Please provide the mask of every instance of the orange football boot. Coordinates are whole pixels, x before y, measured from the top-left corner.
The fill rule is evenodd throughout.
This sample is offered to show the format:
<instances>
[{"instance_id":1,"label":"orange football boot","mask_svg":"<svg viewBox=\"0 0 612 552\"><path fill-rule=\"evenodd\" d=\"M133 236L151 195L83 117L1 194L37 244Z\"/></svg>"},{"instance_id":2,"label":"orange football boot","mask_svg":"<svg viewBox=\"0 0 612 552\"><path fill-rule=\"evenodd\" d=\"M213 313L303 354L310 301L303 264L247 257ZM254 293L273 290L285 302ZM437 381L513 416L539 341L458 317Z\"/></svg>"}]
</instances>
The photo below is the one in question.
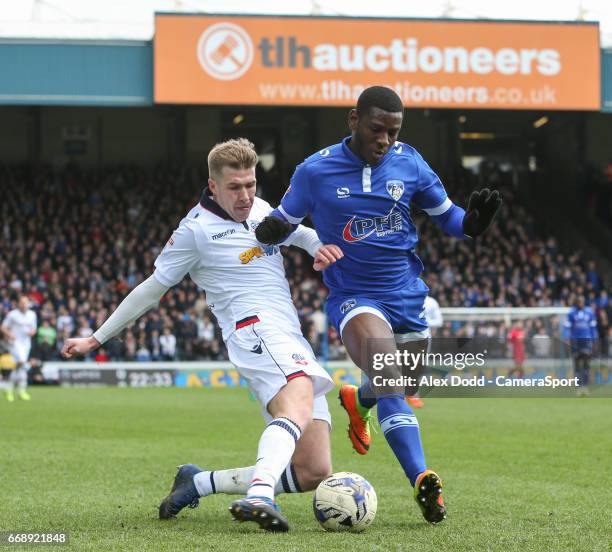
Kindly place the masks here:
<instances>
[{"instance_id":1,"label":"orange football boot","mask_svg":"<svg viewBox=\"0 0 612 552\"><path fill-rule=\"evenodd\" d=\"M354 448L359 454L364 455L368 452L371 440L370 429L370 423L371 413L369 409L366 414L362 414L358 406L358 387L346 384L342 386L339 393L339 397L341 405L346 411L349 417L348 435Z\"/></svg>"},{"instance_id":2,"label":"orange football boot","mask_svg":"<svg viewBox=\"0 0 612 552\"><path fill-rule=\"evenodd\" d=\"M440 478L434 471L427 469L417 477L414 488L414 497L421 510L425 520L433 524L443 521L446 517L446 511L442 495L442 483Z\"/></svg>"}]
</instances>

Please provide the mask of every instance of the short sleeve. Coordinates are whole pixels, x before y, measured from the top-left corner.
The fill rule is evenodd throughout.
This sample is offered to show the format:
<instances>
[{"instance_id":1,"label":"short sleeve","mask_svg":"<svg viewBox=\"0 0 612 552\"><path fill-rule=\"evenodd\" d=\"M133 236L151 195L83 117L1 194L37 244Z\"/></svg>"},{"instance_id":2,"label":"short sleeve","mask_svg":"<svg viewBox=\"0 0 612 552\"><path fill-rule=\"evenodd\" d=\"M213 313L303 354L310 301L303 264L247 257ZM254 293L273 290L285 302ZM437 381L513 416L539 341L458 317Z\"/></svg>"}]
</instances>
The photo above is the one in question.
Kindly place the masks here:
<instances>
[{"instance_id":1,"label":"short sleeve","mask_svg":"<svg viewBox=\"0 0 612 552\"><path fill-rule=\"evenodd\" d=\"M174 232L157 258L155 262L155 269L154 276L161 284L167 287L171 287L179 283L183 278L200 260L200 254L196 242L194 231L188 224L181 224Z\"/></svg>"},{"instance_id":2,"label":"short sleeve","mask_svg":"<svg viewBox=\"0 0 612 552\"><path fill-rule=\"evenodd\" d=\"M2 326L10 330L12 330L12 311L7 314L2 323Z\"/></svg>"},{"instance_id":3,"label":"short sleeve","mask_svg":"<svg viewBox=\"0 0 612 552\"><path fill-rule=\"evenodd\" d=\"M293 224L299 224L312 210L312 198L308 173L308 167L305 163L301 163L296 169L290 181L290 185L281 201L280 205L278 208L287 221Z\"/></svg>"}]
</instances>

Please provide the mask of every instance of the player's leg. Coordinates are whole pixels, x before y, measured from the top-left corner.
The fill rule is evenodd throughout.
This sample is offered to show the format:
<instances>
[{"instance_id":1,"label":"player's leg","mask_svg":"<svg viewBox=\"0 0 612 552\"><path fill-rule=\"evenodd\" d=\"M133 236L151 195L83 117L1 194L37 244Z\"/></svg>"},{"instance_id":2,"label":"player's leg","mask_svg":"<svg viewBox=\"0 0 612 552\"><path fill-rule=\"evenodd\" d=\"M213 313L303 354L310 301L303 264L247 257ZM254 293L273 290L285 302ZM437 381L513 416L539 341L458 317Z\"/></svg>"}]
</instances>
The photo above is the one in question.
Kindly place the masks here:
<instances>
[{"instance_id":1,"label":"player's leg","mask_svg":"<svg viewBox=\"0 0 612 552\"><path fill-rule=\"evenodd\" d=\"M27 391L27 381L28 361L30 350L30 342L14 342L13 353L17 365L11 376L12 383L18 397L23 400L30 400L30 396Z\"/></svg>"},{"instance_id":2,"label":"player's leg","mask_svg":"<svg viewBox=\"0 0 612 552\"><path fill-rule=\"evenodd\" d=\"M283 483L285 492L301 492L315 489L321 481L331 475L332 470L330 436L331 424L331 418L325 396L319 396L313 400L313 420L298 442L291 465L294 469L292 474L293 482L289 478Z\"/></svg>"},{"instance_id":3,"label":"player's leg","mask_svg":"<svg viewBox=\"0 0 612 552\"><path fill-rule=\"evenodd\" d=\"M329 422L315 418L309 425L298 442L291 463L287 465L275 487L275 495L286 493L298 493L310 491L317 487L320 482L331 474L331 460L329 430ZM209 471L202 471L193 478L200 497L216 494L245 495L253 478L255 466Z\"/></svg>"},{"instance_id":4,"label":"player's leg","mask_svg":"<svg viewBox=\"0 0 612 552\"><path fill-rule=\"evenodd\" d=\"M2 368L0 371L0 387L4 391L7 401L12 402L14 401L13 385L11 379L11 374L15 367L10 368ZM5 356L10 356L11 364L14 365L14 362L11 355L2 355Z\"/></svg>"},{"instance_id":5,"label":"player's leg","mask_svg":"<svg viewBox=\"0 0 612 552\"><path fill-rule=\"evenodd\" d=\"M376 396L363 398L376 401L379 421L385 437L413 487L417 490L426 483L427 498L423 514L427 521L435 523L443 520L446 514L443 503L437 501L442 488L438 478L434 481L433 477L434 473L427 469L418 422L412 410L404 399L404 387L394 388L388 386L381 389L371 386ZM396 350L395 339L388 322L381 317L370 313L361 313L350 319L343 329L342 338L347 351L354 362L371 377L372 360L376 354L379 358L392 358ZM396 376L402 372L398 365L391 365L380 371L382 375ZM420 506L425 505L419 501Z\"/></svg>"},{"instance_id":6,"label":"player's leg","mask_svg":"<svg viewBox=\"0 0 612 552\"><path fill-rule=\"evenodd\" d=\"M234 501L229 508L234 518L240 521L254 521L262 528L269 531L287 531L289 527L287 520L281 513L275 501L274 490L291 459L296 449L296 444L312 419L313 389L312 380L304 374L290 380L272 399L267 406L268 411L273 418L264 431L259 442L257 460L246 498Z\"/></svg>"},{"instance_id":7,"label":"player's leg","mask_svg":"<svg viewBox=\"0 0 612 552\"><path fill-rule=\"evenodd\" d=\"M318 364L309 346L302 337L278 329L278 325L259 324L255 327L235 332L227 342L230 358L264 407L266 420L270 422L263 435L259 450L268 448L265 443L270 440L271 434L289 428L299 437L300 425L307 426L312 418L312 396L316 393L318 402L333 385L331 378ZM214 492L245 493L257 477L257 469L269 465L259 453L257 466L212 472L206 472L193 465L183 466L177 475L172 492L162 503L160 510L160 518L174 517L178 511L200 496ZM253 486L259 497L256 501L271 501L264 493L288 491L283 485L285 479L292 492L299 483L296 468L290 464L290 453L283 465L276 458L276 479L275 490L260 484ZM248 503L243 505L237 517L256 521L265 528L273 530L286 529L286 520L279 526L265 527L275 512L268 519L256 518L252 506ZM329 421L329 413L325 402L325 416L315 415ZM186 488L187 492L174 492L178 481L181 489ZM258 515L267 510L262 506L256 509ZM301 396L288 396L291 391ZM307 394L309 398L305 398L304 389L309 389ZM307 410L302 409L302 405L307 405Z\"/></svg>"},{"instance_id":8,"label":"player's leg","mask_svg":"<svg viewBox=\"0 0 612 552\"><path fill-rule=\"evenodd\" d=\"M235 517L242 521L255 521L266 529L284 531L288 529L287 520L279 513L274 500L275 490L296 449L296 443L312 419L313 387L311 378L303 375L287 382L269 402L267 407L272 419L260 437L256 462L248 485L246 499L235 501L229 509ZM170 494L162 502L159 509L160 519L167 519L175 516L185 506L195 507L201 494L197 488L206 485L206 478L210 487L215 484L209 473L192 464L181 466Z\"/></svg>"},{"instance_id":9,"label":"player's leg","mask_svg":"<svg viewBox=\"0 0 612 552\"><path fill-rule=\"evenodd\" d=\"M31 397L27 391L27 375L28 371L27 364L21 364L14 370L12 374L14 390L15 388L17 395L18 399L19 398L26 401L31 399Z\"/></svg>"},{"instance_id":10,"label":"player's leg","mask_svg":"<svg viewBox=\"0 0 612 552\"><path fill-rule=\"evenodd\" d=\"M442 482L437 473L431 469L427 469L419 474L414 483L414 497L422 512L425 519L433 523L441 522L446 516L446 511L442 495ZM418 333L412 333L395 335L397 346L400 351L406 351L414 356L411 358L420 358L420 353L427 353L429 349L429 339L421 339ZM405 391L407 400L418 393L418 384L406 387ZM414 368L417 383L425 369L420 361ZM412 407L413 403L408 400L408 404Z\"/></svg>"}]
</instances>

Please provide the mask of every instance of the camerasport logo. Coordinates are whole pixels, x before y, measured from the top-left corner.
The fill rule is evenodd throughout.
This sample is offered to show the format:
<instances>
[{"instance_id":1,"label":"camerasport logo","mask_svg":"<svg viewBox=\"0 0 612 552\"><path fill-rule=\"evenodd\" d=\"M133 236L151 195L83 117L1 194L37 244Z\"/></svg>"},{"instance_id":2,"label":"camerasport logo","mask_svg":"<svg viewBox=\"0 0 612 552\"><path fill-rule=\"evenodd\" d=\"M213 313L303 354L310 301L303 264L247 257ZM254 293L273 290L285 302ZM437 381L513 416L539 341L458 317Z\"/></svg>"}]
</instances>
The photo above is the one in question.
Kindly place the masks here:
<instances>
[{"instance_id":1,"label":"camerasport logo","mask_svg":"<svg viewBox=\"0 0 612 552\"><path fill-rule=\"evenodd\" d=\"M211 76L219 80L234 80L240 78L252 65L254 54L254 49L252 41L248 33L240 26L230 23L218 23L207 28L198 40L197 51L198 59L203 69Z\"/></svg>"}]
</instances>

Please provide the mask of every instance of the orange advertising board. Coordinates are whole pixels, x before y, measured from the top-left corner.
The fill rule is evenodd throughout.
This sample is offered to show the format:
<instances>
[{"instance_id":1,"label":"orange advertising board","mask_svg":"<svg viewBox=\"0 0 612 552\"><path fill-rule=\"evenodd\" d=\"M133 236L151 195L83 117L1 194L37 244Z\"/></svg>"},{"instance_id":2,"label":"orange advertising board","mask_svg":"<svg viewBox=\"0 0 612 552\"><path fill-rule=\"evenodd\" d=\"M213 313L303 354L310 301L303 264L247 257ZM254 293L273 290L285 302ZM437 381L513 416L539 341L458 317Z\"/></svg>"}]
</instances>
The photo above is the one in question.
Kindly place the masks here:
<instances>
[{"instance_id":1,"label":"orange advertising board","mask_svg":"<svg viewBox=\"0 0 612 552\"><path fill-rule=\"evenodd\" d=\"M156 103L351 106L364 87L376 84L390 86L399 93L407 107L579 110L600 110L600 54L598 25L591 23L554 23L439 21L262 16L192 15L157 14L154 47L154 95Z\"/></svg>"}]
</instances>

